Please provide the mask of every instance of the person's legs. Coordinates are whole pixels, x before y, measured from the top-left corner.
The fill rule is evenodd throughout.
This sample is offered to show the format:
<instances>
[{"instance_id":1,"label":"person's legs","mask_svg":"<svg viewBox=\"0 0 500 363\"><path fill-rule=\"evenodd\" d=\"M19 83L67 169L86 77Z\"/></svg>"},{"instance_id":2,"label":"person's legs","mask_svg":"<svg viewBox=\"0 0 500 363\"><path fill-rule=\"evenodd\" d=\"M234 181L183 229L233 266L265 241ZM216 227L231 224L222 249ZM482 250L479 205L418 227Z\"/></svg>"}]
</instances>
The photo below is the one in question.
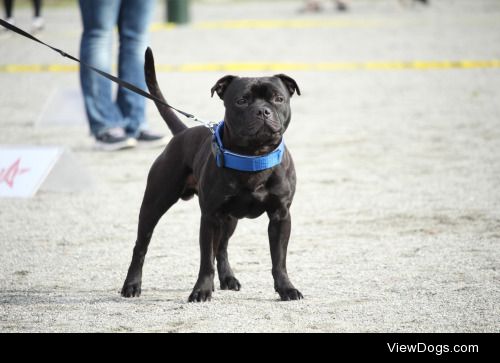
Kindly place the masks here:
<instances>
[{"instance_id":1,"label":"person's legs","mask_svg":"<svg viewBox=\"0 0 500 363\"><path fill-rule=\"evenodd\" d=\"M83 25L83 31L80 49L80 55L82 62L86 63L106 72L110 72L111 65L113 29L116 24L119 12L121 0L79 0ZM82 66L80 66L80 78L84 101L91 132L96 137L113 128L125 126L121 113L113 99L111 82L93 71Z\"/></svg>"},{"instance_id":2,"label":"person's legs","mask_svg":"<svg viewBox=\"0 0 500 363\"><path fill-rule=\"evenodd\" d=\"M304 5L305 6L298 11L303 12L318 12L322 11L322 7L320 2L317 0L305 0Z\"/></svg>"},{"instance_id":3,"label":"person's legs","mask_svg":"<svg viewBox=\"0 0 500 363\"><path fill-rule=\"evenodd\" d=\"M34 14L35 17L41 17L41 12L42 0L33 0Z\"/></svg>"},{"instance_id":4,"label":"person's legs","mask_svg":"<svg viewBox=\"0 0 500 363\"><path fill-rule=\"evenodd\" d=\"M118 23L120 41L119 56L119 77L124 80L133 84L141 88L146 89L144 77L144 55L147 45L147 34L155 2L154 0L122 0ZM137 137L140 131L147 129L145 118L145 98L130 91L120 87L118 91L117 99L117 103L120 110L126 123L126 131L130 136Z\"/></svg>"},{"instance_id":5,"label":"person's legs","mask_svg":"<svg viewBox=\"0 0 500 363\"><path fill-rule=\"evenodd\" d=\"M33 0L34 16L31 28L32 33L35 33L42 30L44 26L44 21L42 17L41 16L41 12L42 0Z\"/></svg>"},{"instance_id":6,"label":"person's legs","mask_svg":"<svg viewBox=\"0 0 500 363\"><path fill-rule=\"evenodd\" d=\"M5 16L8 20L13 18L13 4L14 0L4 0L4 2Z\"/></svg>"},{"instance_id":7,"label":"person's legs","mask_svg":"<svg viewBox=\"0 0 500 363\"><path fill-rule=\"evenodd\" d=\"M337 10L340 11L347 11L348 9L346 1L342 0L335 0Z\"/></svg>"}]
</instances>

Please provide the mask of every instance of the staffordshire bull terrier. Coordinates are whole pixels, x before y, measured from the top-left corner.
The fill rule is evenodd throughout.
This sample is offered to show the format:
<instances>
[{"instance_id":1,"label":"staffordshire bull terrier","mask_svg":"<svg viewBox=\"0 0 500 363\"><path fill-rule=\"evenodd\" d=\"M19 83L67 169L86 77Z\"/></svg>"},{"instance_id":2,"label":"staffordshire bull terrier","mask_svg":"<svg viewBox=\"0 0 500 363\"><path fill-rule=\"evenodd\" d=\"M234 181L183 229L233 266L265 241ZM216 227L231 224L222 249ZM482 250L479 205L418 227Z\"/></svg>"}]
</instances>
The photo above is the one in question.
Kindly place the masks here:
<instances>
[{"instance_id":1,"label":"staffordshire bull terrier","mask_svg":"<svg viewBox=\"0 0 500 363\"><path fill-rule=\"evenodd\" d=\"M229 75L220 79L211 90L212 96L216 93L224 102L225 110L224 121L219 124L214 136L207 127L201 126L190 128L183 124L170 108L157 102L156 106L174 136L153 164L149 172L146 189L140 211L137 237L130 266L121 293L122 297L137 297L141 295L142 270L145 257L155 226L164 213L180 199L187 200L197 194L201 211L200 240L201 259L198 278L189 297L189 302L200 302L210 300L214 290L215 258L221 289L240 290L241 286L230 266L227 250L228 243L240 218L255 218L265 213L269 216L268 232L275 289L282 300L300 300L304 296L294 287L287 274L286 261L287 249L291 228L290 206L295 192L296 176L292 158L283 141L283 135L291 120L290 99L295 92L300 95L299 87L293 79L281 73L271 77L245 78ZM145 57L145 75L148 88L152 95L164 100L157 82L152 51L148 48Z\"/></svg>"}]
</instances>

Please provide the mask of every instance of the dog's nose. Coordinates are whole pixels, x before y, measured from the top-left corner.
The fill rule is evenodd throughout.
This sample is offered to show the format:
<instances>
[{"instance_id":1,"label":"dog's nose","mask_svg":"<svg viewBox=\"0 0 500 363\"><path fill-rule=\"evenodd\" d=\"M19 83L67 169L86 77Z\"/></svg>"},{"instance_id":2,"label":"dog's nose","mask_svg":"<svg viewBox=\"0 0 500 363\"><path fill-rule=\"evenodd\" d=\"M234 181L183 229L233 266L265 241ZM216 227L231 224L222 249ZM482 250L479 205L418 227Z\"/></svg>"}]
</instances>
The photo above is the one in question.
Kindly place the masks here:
<instances>
[{"instance_id":1,"label":"dog's nose","mask_svg":"<svg viewBox=\"0 0 500 363\"><path fill-rule=\"evenodd\" d=\"M259 108L256 113L257 117L265 119L268 119L271 115L271 111L267 108Z\"/></svg>"}]
</instances>

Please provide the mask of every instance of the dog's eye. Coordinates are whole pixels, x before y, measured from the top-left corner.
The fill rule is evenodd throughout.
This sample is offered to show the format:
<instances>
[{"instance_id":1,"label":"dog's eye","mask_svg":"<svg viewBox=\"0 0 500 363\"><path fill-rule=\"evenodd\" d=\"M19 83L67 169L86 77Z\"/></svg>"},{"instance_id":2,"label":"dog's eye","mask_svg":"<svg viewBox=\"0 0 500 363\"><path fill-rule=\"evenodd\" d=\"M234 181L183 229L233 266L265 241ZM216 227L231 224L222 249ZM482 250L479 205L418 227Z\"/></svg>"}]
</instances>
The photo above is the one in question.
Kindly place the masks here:
<instances>
[{"instance_id":1,"label":"dog's eye","mask_svg":"<svg viewBox=\"0 0 500 363\"><path fill-rule=\"evenodd\" d=\"M245 98L241 98L237 100L236 103L236 104L242 106L240 105L244 105L247 104L247 100Z\"/></svg>"},{"instance_id":2,"label":"dog's eye","mask_svg":"<svg viewBox=\"0 0 500 363\"><path fill-rule=\"evenodd\" d=\"M276 96L274 99L274 102L279 103L283 103L284 101L284 97L280 96Z\"/></svg>"}]
</instances>

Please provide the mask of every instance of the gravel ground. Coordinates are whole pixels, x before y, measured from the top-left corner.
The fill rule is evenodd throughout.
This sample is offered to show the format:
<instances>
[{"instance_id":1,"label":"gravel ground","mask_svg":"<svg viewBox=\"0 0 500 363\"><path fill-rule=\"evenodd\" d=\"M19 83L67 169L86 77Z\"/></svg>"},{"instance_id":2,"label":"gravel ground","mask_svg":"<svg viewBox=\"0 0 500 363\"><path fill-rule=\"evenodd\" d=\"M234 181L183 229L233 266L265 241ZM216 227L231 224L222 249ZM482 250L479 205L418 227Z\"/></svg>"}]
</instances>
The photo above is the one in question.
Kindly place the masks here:
<instances>
[{"instance_id":1,"label":"gravel ground","mask_svg":"<svg viewBox=\"0 0 500 363\"><path fill-rule=\"evenodd\" d=\"M292 211L293 229L289 247L288 272L306 298L298 302L280 302L273 288L266 219L242 220L229 246L230 261L243 287L239 293L216 290L211 303L189 304L186 300L197 277L199 256L198 243L199 209L196 200L177 203L160 222L153 237L144 270L143 295L137 299L122 299L119 294L132 253L139 208L149 167L160 151L140 149L110 154L92 151L92 142L86 126L34 125L52 90L78 86L77 72L0 73L0 144L62 145L72 150L94 182L93 190L79 193L40 192L33 199L0 199L0 332L499 332L500 314L500 68L483 69L286 71L298 81L304 96L292 98L293 121L285 138L297 164L298 188ZM434 1L431 7L402 8L396 0L352 1L352 11L341 15L331 11L316 15L297 15L298 1L223 3L195 2L192 8L193 22L235 19L294 19L331 20L337 26L258 29L207 29L191 26L153 32L150 38L158 63L176 65L212 62L338 62L500 59L500 1ZM207 119L218 120L224 112L220 100L208 97L211 86L224 72L162 72L158 77L169 102ZM47 28L41 37L77 55L80 30L78 8L46 9ZM0 64L71 64L54 53L18 37L4 34L0 35ZM153 105L147 106L151 127L159 131L167 131ZM28 24L29 8L18 10L20 26ZM251 72L255 75L266 75L272 72ZM157 21L164 11L158 7Z\"/></svg>"}]
</instances>

